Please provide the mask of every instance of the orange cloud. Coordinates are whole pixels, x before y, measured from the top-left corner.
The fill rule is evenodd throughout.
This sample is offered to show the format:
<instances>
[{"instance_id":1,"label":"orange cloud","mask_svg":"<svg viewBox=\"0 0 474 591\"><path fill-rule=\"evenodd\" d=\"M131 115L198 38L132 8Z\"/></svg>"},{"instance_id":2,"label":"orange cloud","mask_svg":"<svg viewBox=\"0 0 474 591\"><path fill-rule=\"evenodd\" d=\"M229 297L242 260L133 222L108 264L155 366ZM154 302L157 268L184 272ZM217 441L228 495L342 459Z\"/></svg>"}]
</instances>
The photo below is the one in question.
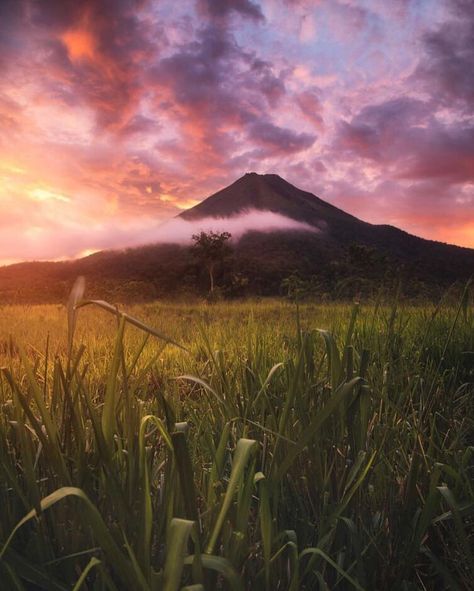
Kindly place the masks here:
<instances>
[{"instance_id":1,"label":"orange cloud","mask_svg":"<svg viewBox=\"0 0 474 591\"><path fill-rule=\"evenodd\" d=\"M93 60L95 56L95 40L92 34L88 31L84 29L73 29L65 32L61 37L61 38L67 49L69 56L72 60L80 60L86 58L90 60Z\"/></svg>"}]
</instances>

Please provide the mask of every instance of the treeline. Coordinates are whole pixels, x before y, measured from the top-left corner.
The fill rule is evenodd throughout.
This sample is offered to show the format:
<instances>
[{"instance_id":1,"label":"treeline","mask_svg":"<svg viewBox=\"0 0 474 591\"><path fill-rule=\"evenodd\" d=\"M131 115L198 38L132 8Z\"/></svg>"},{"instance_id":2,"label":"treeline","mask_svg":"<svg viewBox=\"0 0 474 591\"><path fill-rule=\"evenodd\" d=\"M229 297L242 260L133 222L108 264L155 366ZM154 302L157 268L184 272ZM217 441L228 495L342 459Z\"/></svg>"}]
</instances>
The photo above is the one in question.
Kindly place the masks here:
<instances>
[{"instance_id":1,"label":"treeline","mask_svg":"<svg viewBox=\"0 0 474 591\"><path fill-rule=\"evenodd\" d=\"M401 297L416 300L436 299L454 282L464 283L474 271L474 251L453 248L454 255L450 257L446 247L438 252L394 253L379 247L355 242L340 246L307 234L295 233L266 234L249 233L230 249L213 270L214 291L213 298L238 298L256 296L280 296L294 298L317 298L321 300L373 299L383 292L392 293L399 288ZM120 251L102 252L77 261L50 263L26 263L0 268L0 304L65 302L76 276L86 276L88 296L118 302L138 302L161 298L209 297L209 268L193 248L174 245L153 245Z\"/></svg>"}]
</instances>

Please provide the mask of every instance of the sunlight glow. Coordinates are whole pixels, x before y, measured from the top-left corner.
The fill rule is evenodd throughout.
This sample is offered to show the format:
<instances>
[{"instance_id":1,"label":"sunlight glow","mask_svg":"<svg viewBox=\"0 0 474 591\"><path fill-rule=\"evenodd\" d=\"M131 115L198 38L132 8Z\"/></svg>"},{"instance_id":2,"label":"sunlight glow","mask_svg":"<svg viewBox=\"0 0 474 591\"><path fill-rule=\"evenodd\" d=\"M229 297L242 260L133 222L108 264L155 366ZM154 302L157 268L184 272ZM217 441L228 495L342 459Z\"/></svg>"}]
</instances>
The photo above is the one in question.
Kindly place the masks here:
<instances>
[{"instance_id":1,"label":"sunlight glow","mask_svg":"<svg viewBox=\"0 0 474 591\"><path fill-rule=\"evenodd\" d=\"M70 198L64 195L48 190L41 188L36 188L30 191L29 190L29 195L32 199L43 202L46 201L50 201L71 202Z\"/></svg>"},{"instance_id":2,"label":"sunlight glow","mask_svg":"<svg viewBox=\"0 0 474 591\"><path fill-rule=\"evenodd\" d=\"M200 203L200 200L192 199L188 199L188 200L177 202L174 205L178 208L182 210L185 210L194 206Z\"/></svg>"}]
</instances>

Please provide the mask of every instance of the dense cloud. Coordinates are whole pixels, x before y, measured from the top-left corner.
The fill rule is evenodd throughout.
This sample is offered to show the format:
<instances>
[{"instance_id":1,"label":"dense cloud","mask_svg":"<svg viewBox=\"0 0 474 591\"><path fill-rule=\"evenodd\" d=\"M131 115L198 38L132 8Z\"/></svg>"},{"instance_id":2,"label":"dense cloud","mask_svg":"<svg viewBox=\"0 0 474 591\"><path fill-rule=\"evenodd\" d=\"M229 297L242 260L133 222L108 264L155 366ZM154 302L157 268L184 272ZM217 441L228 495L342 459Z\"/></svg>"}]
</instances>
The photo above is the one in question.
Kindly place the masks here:
<instances>
[{"instance_id":1,"label":"dense cloud","mask_svg":"<svg viewBox=\"0 0 474 591\"><path fill-rule=\"evenodd\" d=\"M426 104L416 99L401 97L377 104L366 106L349 121L341 121L339 128L339 132L336 140L335 147L348 153L350 158L355 155L381 162L390 162L399 157L405 157L405 152L400 149L405 139L404 135L411 129L416 128L423 121L430 112Z\"/></svg>"}]
</instances>

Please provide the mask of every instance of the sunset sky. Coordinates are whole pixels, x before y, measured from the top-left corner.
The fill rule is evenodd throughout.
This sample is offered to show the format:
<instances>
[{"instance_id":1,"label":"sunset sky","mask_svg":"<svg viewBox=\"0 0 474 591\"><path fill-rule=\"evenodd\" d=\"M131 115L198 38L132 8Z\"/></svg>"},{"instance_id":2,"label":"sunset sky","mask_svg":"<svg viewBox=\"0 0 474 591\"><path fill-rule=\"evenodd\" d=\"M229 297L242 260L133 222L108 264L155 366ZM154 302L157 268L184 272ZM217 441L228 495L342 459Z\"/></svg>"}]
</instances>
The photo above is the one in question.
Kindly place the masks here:
<instances>
[{"instance_id":1,"label":"sunset sky","mask_svg":"<svg viewBox=\"0 0 474 591\"><path fill-rule=\"evenodd\" d=\"M105 248L126 246L152 240L158 225L249 171L272 172L369 222L392 224L423 237L474 247L474 1L468 0L24 0L0 0L0 262L74 257Z\"/></svg>"}]
</instances>

